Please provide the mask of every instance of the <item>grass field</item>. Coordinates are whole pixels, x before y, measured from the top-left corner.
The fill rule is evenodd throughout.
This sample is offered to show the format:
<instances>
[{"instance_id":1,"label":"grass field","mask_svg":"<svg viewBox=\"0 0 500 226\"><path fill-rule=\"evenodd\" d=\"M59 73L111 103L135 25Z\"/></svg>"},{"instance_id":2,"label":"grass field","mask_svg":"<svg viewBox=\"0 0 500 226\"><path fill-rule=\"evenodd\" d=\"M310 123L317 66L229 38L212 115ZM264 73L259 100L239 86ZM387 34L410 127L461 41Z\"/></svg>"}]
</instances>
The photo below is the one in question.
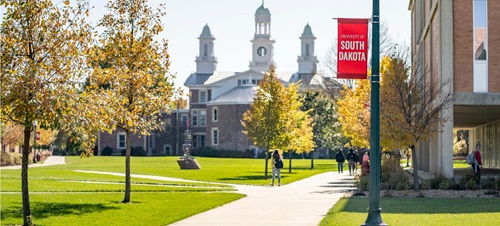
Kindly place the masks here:
<instances>
[{"instance_id":1,"label":"grass field","mask_svg":"<svg viewBox=\"0 0 500 226\"><path fill-rule=\"evenodd\" d=\"M460 198L456 199L434 198L381 198L380 203L382 210L381 216L383 221L389 225L414 226L430 225L451 226L486 225L497 225L500 221L500 199L496 198L482 198L472 199ZM347 226L362 225L366 220L367 216L368 198L364 197L351 197L349 198L343 198L331 209L323 220L320 225L325 226L338 225Z\"/></svg>"},{"instance_id":2,"label":"grass field","mask_svg":"<svg viewBox=\"0 0 500 226\"><path fill-rule=\"evenodd\" d=\"M29 181L31 208L36 225L165 225L238 199L245 195L233 193L236 189L228 184L268 185L269 180L264 180L264 159L243 159L197 158L202 170L180 170L176 161L179 157L131 157L131 173L189 179L195 182L183 182L148 179L132 177L131 196L132 204L121 204L124 194L124 177L111 175L80 172L75 170L124 173L124 157L110 157L98 156L89 158L65 157L68 164L33 168L29 168ZM21 178L21 170L5 170L0 170L1 211L0 225L22 225ZM315 169L310 168L311 160L294 159L291 174L286 167L282 172L282 184L290 183L320 173L337 169L334 160L315 160ZM285 168L290 162L285 161Z\"/></svg>"}]
</instances>

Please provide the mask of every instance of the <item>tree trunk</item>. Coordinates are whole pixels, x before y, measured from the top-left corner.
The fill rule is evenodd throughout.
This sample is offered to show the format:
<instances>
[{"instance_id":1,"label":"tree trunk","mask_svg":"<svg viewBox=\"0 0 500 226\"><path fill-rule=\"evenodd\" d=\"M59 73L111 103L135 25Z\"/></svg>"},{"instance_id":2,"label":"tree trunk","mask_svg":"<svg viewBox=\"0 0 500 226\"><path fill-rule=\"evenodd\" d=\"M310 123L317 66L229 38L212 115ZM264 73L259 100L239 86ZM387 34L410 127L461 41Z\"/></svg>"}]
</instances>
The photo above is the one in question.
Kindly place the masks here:
<instances>
[{"instance_id":1,"label":"tree trunk","mask_svg":"<svg viewBox=\"0 0 500 226\"><path fill-rule=\"evenodd\" d=\"M314 169L314 151L312 151L310 152L311 164L311 169Z\"/></svg>"},{"instance_id":2,"label":"tree trunk","mask_svg":"<svg viewBox=\"0 0 500 226\"><path fill-rule=\"evenodd\" d=\"M289 168L288 166L289 170L289 173L293 172L292 171L292 152L290 149L289 154Z\"/></svg>"},{"instance_id":3,"label":"tree trunk","mask_svg":"<svg viewBox=\"0 0 500 226\"><path fill-rule=\"evenodd\" d=\"M265 153L265 172L264 179L267 180L268 178L268 159L269 147L268 147Z\"/></svg>"},{"instance_id":4,"label":"tree trunk","mask_svg":"<svg viewBox=\"0 0 500 226\"><path fill-rule=\"evenodd\" d=\"M126 172L125 183L125 196L123 201L121 202L124 203L129 203L130 201L130 195L131 191L130 182L130 156L131 152L130 143L130 131L128 130L126 130L126 143L125 168Z\"/></svg>"},{"instance_id":5,"label":"tree trunk","mask_svg":"<svg viewBox=\"0 0 500 226\"><path fill-rule=\"evenodd\" d=\"M24 141L22 153L22 170L21 174L22 178L22 192L23 214L23 218L24 226L29 226L33 225L30 206L29 192L28 181L28 168L30 149L30 144L31 126L25 126L24 131Z\"/></svg>"},{"instance_id":6,"label":"tree trunk","mask_svg":"<svg viewBox=\"0 0 500 226\"><path fill-rule=\"evenodd\" d=\"M412 165L413 169L414 187L414 191L419 191L419 183L418 168L417 157L417 153L416 149L414 145L412 145L410 146L412 153Z\"/></svg>"}]
</instances>

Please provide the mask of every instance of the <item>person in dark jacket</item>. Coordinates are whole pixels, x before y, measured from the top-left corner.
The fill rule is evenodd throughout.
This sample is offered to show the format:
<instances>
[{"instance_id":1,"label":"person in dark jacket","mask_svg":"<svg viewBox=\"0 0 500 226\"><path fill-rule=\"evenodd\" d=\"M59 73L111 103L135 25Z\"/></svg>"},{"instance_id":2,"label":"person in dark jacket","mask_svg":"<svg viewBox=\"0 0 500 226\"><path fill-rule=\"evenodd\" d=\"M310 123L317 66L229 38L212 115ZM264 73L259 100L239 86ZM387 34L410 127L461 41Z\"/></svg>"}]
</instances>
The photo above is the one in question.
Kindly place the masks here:
<instances>
[{"instance_id":1,"label":"person in dark jacket","mask_svg":"<svg viewBox=\"0 0 500 226\"><path fill-rule=\"evenodd\" d=\"M357 155L352 148L350 148L348 153L346 157L346 158L348 162L349 171L349 175L352 175L352 173L355 173L356 166L358 159Z\"/></svg>"},{"instance_id":2,"label":"person in dark jacket","mask_svg":"<svg viewBox=\"0 0 500 226\"><path fill-rule=\"evenodd\" d=\"M342 152L342 149L339 149L338 154L337 152L335 159L336 157L336 161L338 165L338 174L343 173L343 165L345 161L345 158Z\"/></svg>"}]
</instances>

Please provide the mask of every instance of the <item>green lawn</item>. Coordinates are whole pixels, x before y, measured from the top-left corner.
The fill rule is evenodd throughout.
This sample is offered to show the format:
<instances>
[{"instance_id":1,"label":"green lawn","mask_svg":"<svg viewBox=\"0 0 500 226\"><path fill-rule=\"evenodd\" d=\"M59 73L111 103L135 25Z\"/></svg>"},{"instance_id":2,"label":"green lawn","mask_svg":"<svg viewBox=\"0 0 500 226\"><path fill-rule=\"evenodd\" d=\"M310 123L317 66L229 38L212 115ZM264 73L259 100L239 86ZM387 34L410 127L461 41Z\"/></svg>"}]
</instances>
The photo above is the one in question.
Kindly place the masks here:
<instances>
[{"instance_id":1,"label":"green lawn","mask_svg":"<svg viewBox=\"0 0 500 226\"><path fill-rule=\"evenodd\" d=\"M471 166L465 162L467 161L463 160L453 160L453 168L467 168ZM400 161L401 166L403 166L405 168L410 168L410 167L406 167L406 162L407 164L406 158L402 158ZM410 158L409 165L411 166L411 160Z\"/></svg>"},{"instance_id":2,"label":"green lawn","mask_svg":"<svg viewBox=\"0 0 500 226\"><path fill-rule=\"evenodd\" d=\"M124 176L119 176L78 172L74 170L87 170L124 173L124 157L107 157L99 156L89 158L66 157L67 164L43 167L29 168L29 181L31 208L36 225L165 225L244 197L244 195L234 193L234 187L228 184L268 185L269 181L264 179L264 159L254 159L196 158L202 167L202 170L180 170L176 161L179 157L131 157L131 173L189 179L201 182L180 182L137 178L132 177L131 196L132 204L121 204L124 194ZM0 170L0 179L1 201L0 205L2 225L22 225L21 178L21 170ZM335 170L336 166L334 160L315 160L315 169L310 169L310 160L294 159L292 173L286 168L282 171L282 182L286 184L320 173ZM208 182L217 182L223 184L214 184ZM287 160L284 167L288 167Z\"/></svg>"},{"instance_id":3,"label":"green lawn","mask_svg":"<svg viewBox=\"0 0 500 226\"><path fill-rule=\"evenodd\" d=\"M500 199L496 198L479 198L475 199L465 198L450 199L440 198L381 198L380 205L382 209L382 220L389 225L419 226L424 225L456 226L481 225L497 225L500 221ZM357 225L364 223L367 217L368 198L364 197L352 197L350 198L343 198L329 211L327 215L322 221L320 225L340 225L344 226Z\"/></svg>"},{"instance_id":4,"label":"green lawn","mask_svg":"<svg viewBox=\"0 0 500 226\"><path fill-rule=\"evenodd\" d=\"M193 215L216 207L243 197L243 195L234 193L185 193L181 192L173 193L150 193L132 192L131 197L132 203L126 204L122 204L119 200L123 199L123 193L82 193L30 194L31 208L36 225L93 225L97 226L120 225L167 225ZM16 195L2 194L1 217L1 225L20 225L23 223L22 218L22 208L21 195L17 194Z\"/></svg>"}]
</instances>

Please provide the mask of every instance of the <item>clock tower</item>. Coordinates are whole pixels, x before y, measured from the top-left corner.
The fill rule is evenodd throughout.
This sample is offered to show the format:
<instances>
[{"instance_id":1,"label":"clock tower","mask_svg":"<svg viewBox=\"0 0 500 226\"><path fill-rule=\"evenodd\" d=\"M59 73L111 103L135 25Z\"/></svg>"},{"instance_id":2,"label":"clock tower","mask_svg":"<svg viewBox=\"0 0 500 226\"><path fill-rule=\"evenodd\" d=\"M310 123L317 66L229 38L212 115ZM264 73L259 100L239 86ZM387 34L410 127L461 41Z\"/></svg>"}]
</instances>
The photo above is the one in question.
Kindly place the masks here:
<instances>
[{"instance_id":1,"label":"clock tower","mask_svg":"<svg viewBox=\"0 0 500 226\"><path fill-rule=\"evenodd\" d=\"M253 40L251 40L252 44L252 60L249 65L250 69L264 72L269 70L269 68L271 65L275 66L274 60L273 45L276 41L271 38L270 30L271 32L271 15L269 9L264 7L264 3L256 10L255 17L255 32Z\"/></svg>"}]
</instances>

